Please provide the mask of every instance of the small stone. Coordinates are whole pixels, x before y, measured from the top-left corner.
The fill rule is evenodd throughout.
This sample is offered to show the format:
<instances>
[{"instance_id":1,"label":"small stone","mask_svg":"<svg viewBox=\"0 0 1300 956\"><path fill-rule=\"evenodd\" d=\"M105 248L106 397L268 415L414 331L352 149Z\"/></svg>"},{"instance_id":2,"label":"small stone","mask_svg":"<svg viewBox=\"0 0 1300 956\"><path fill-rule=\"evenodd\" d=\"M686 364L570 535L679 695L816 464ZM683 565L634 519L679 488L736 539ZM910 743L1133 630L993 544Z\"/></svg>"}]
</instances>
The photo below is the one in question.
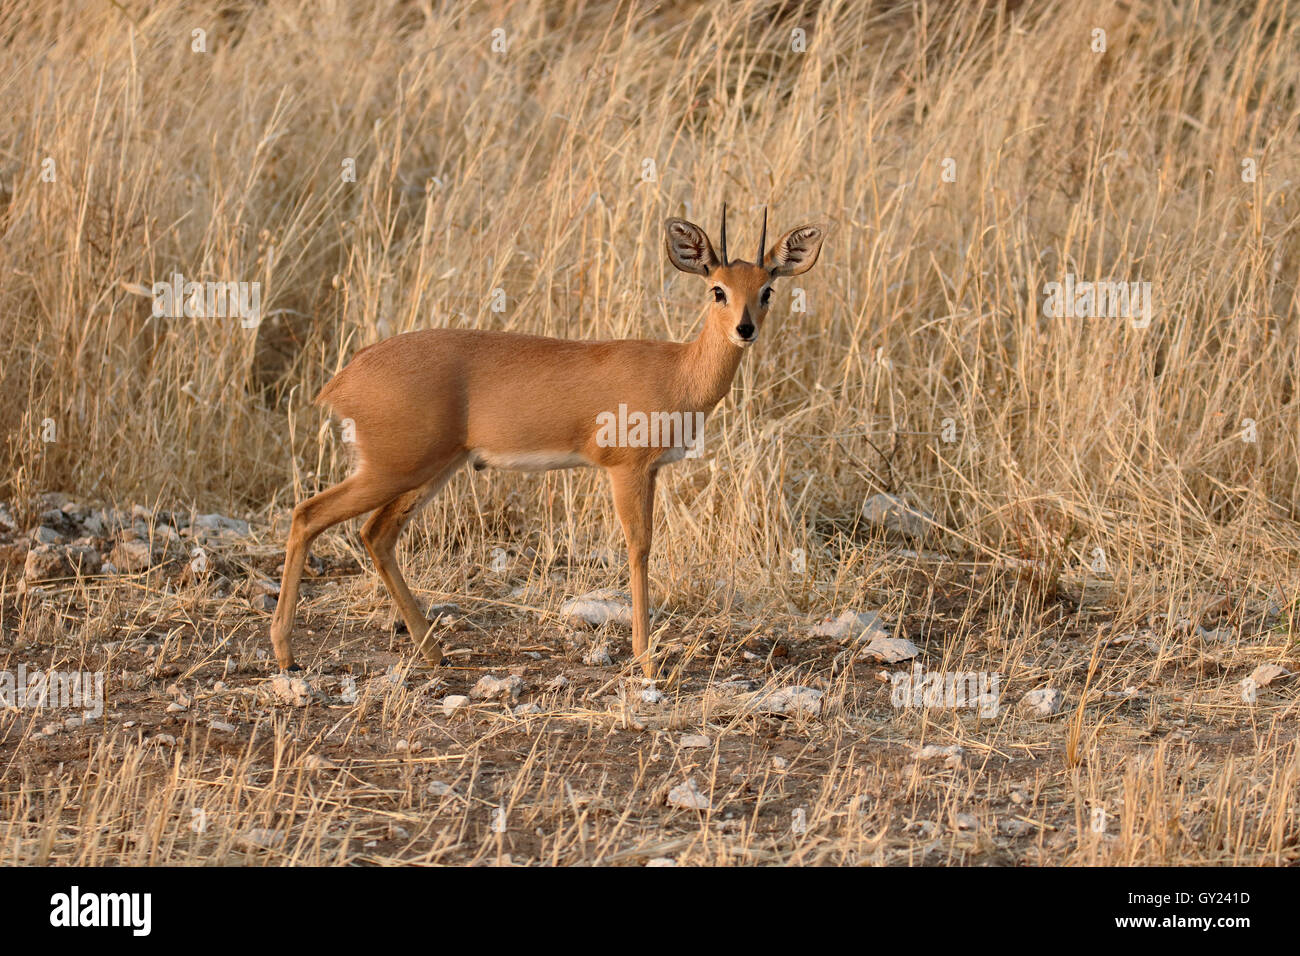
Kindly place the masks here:
<instances>
[{"instance_id":1,"label":"small stone","mask_svg":"<svg viewBox=\"0 0 1300 956\"><path fill-rule=\"evenodd\" d=\"M682 736L679 743L683 749L706 749L712 746L712 740L706 735L700 734L687 734Z\"/></svg>"},{"instance_id":2,"label":"small stone","mask_svg":"<svg viewBox=\"0 0 1300 956\"><path fill-rule=\"evenodd\" d=\"M846 609L836 619L827 618L810 628L809 632L812 636L827 637L842 641L861 639L869 640L878 636L887 637L891 626L880 612L874 611L859 612L852 609Z\"/></svg>"},{"instance_id":3,"label":"small stone","mask_svg":"<svg viewBox=\"0 0 1300 956\"><path fill-rule=\"evenodd\" d=\"M45 525L41 525L35 529L32 535L33 544L51 546L61 544L65 537L57 531Z\"/></svg>"},{"instance_id":4,"label":"small stone","mask_svg":"<svg viewBox=\"0 0 1300 956\"><path fill-rule=\"evenodd\" d=\"M99 574L103 563L100 553L95 548L85 544L75 544L68 546L67 553L68 561L78 574L87 575Z\"/></svg>"},{"instance_id":5,"label":"small stone","mask_svg":"<svg viewBox=\"0 0 1300 956\"><path fill-rule=\"evenodd\" d=\"M920 649L906 638L878 635L872 639L862 651L860 655L891 664L913 659L920 655Z\"/></svg>"},{"instance_id":6,"label":"small stone","mask_svg":"<svg viewBox=\"0 0 1300 956\"><path fill-rule=\"evenodd\" d=\"M594 645L583 655L583 662L590 666L608 666L612 664L612 659L609 653L607 645L603 644Z\"/></svg>"},{"instance_id":7,"label":"small stone","mask_svg":"<svg viewBox=\"0 0 1300 956\"><path fill-rule=\"evenodd\" d=\"M513 715L517 717L527 716L541 713L541 708L534 702L529 702L516 706L513 711Z\"/></svg>"},{"instance_id":8,"label":"small stone","mask_svg":"<svg viewBox=\"0 0 1300 956\"><path fill-rule=\"evenodd\" d=\"M676 867L676 862L673 858L665 857L655 857L647 860L645 864L646 867Z\"/></svg>"},{"instance_id":9,"label":"small stone","mask_svg":"<svg viewBox=\"0 0 1300 956\"><path fill-rule=\"evenodd\" d=\"M82 726L84 722L84 718L72 716L65 719L63 724L64 728L70 730L78 728Z\"/></svg>"},{"instance_id":10,"label":"small stone","mask_svg":"<svg viewBox=\"0 0 1300 956\"><path fill-rule=\"evenodd\" d=\"M463 695L448 695L442 699L442 709L445 716L450 716L470 703L470 698Z\"/></svg>"},{"instance_id":11,"label":"small stone","mask_svg":"<svg viewBox=\"0 0 1300 956\"><path fill-rule=\"evenodd\" d=\"M448 784L442 781L434 780L427 785L427 791L430 795L440 797L446 796L453 793L452 787Z\"/></svg>"},{"instance_id":12,"label":"small stone","mask_svg":"<svg viewBox=\"0 0 1300 956\"><path fill-rule=\"evenodd\" d=\"M470 697L474 699L493 699L507 694L513 700L518 700L523 688L523 679L517 676L499 677L484 674L470 691Z\"/></svg>"},{"instance_id":13,"label":"small stone","mask_svg":"<svg viewBox=\"0 0 1300 956\"><path fill-rule=\"evenodd\" d=\"M188 711L188 707L178 701L171 701L166 708L166 713L182 713Z\"/></svg>"},{"instance_id":14,"label":"small stone","mask_svg":"<svg viewBox=\"0 0 1300 956\"><path fill-rule=\"evenodd\" d=\"M946 745L927 744L917 750L914 756L915 761L919 763L943 759L945 766L950 769L959 769L962 765L964 750L959 744Z\"/></svg>"},{"instance_id":15,"label":"small stone","mask_svg":"<svg viewBox=\"0 0 1300 956\"><path fill-rule=\"evenodd\" d=\"M47 544L32 547L27 553L24 565L24 581L31 582L72 577L75 573L64 550Z\"/></svg>"},{"instance_id":16,"label":"small stone","mask_svg":"<svg viewBox=\"0 0 1300 956\"><path fill-rule=\"evenodd\" d=\"M823 692L816 689L797 685L766 692L757 693L747 703L747 707L751 712L784 715L799 715L811 717L819 716L822 709Z\"/></svg>"},{"instance_id":17,"label":"small stone","mask_svg":"<svg viewBox=\"0 0 1300 956\"><path fill-rule=\"evenodd\" d=\"M279 584L267 578L256 576L249 579L244 586L249 596L268 595L278 596L280 589Z\"/></svg>"},{"instance_id":18,"label":"small stone","mask_svg":"<svg viewBox=\"0 0 1300 956\"><path fill-rule=\"evenodd\" d=\"M306 706L314 695L312 687L304 678L282 674L276 674L269 683L269 689L277 701L297 707Z\"/></svg>"},{"instance_id":19,"label":"small stone","mask_svg":"<svg viewBox=\"0 0 1300 956\"><path fill-rule=\"evenodd\" d=\"M711 799L700 790L692 777L685 782L674 787L669 791L666 801L668 805L681 809L702 810L708 810L712 808Z\"/></svg>"},{"instance_id":20,"label":"small stone","mask_svg":"<svg viewBox=\"0 0 1300 956\"><path fill-rule=\"evenodd\" d=\"M733 675L725 680L715 683L710 690L726 695L741 694L755 690L760 686L760 682L756 680Z\"/></svg>"},{"instance_id":21,"label":"small stone","mask_svg":"<svg viewBox=\"0 0 1300 956\"><path fill-rule=\"evenodd\" d=\"M202 531L220 533L230 533L240 536L246 536L251 532L248 522L214 513L203 515L197 515L193 521L193 527Z\"/></svg>"},{"instance_id":22,"label":"small stone","mask_svg":"<svg viewBox=\"0 0 1300 956\"><path fill-rule=\"evenodd\" d=\"M274 611L277 605L277 598L271 594L265 593L255 595L250 599L249 603L252 609L269 613Z\"/></svg>"},{"instance_id":23,"label":"small stone","mask_svg":"<svg viewBox=\"0 0 1300 956\"><path fill-rule=\"evenodd\" d=\"M565 602L559 610L560 616L570 624L598 627L608 623L613 623L632 626L632 610L629 597L625 592L609 589L603 589L589 593Z\"/></svg>"},{"instance_id":24,"label":"small stone","mask_svg":"<svg viewBox=\"0 0 1300 956\"><path fill-rule=\"evenodd\" d=\"M1041 688L1025 693L1018 705L1024 710L1034 716L1045 717L1053 716L1059 712L1064 700L1063 693L1059 690L1051 688Z\"/></svg>"},{"instance_id":25,"label":"small stone","mask_svg":"<svg viewBox=\"0 0 1300 956\"><path fill-rule=\"evenodd\" d=\"M1259 664L1247 679L1253 681L1257 687L1265 687L1277 680L1285 677L1292 676L1292 672L1284 667L1274 664Z\"/></svg>"},{"instance_id":26,"label":"small stone","mask_svg":"<svg viewBox=\"0 0 1300 956\"><path fill-rule=\"evenodd\" d=\"M120 568L127 573L136 573L148 570L154 558L148 541L137 538L119 541L109 556L109 562L115 570Z\"/></svg>"},{"instance_id":27,"label":"small stone","mask_svg":"<svg viewBox=\"0 0 1300 956\"><path fill-rule=\"evenodd\" d=\"M661 703L666 699L664 694L653 686L641 691L640 697L643 702L649 704L657 704Z\"/></svg>"},{"instance_id":28,"label":"small stone","mask_svg":"<svg viewBox=\"0 0 1300 956\"><path fill-rule=\"evenodd\" d=\"M235 732L236 728L233 724L214 718L209 721L209 726L212 730L220 732L231 733Z\"/></svg>"}]
</instances>

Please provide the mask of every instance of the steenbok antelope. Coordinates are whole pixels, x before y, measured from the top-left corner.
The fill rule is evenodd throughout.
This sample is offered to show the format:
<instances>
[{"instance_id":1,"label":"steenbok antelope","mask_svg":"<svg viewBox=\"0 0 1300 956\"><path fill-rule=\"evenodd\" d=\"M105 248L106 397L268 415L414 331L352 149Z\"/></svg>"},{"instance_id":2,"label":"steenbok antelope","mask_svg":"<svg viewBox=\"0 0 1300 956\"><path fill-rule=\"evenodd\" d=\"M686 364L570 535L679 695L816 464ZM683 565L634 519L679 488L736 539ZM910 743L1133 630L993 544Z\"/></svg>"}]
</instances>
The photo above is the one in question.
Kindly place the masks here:
<instances>
[{"instance_id":1,"label":"steenbok antelope","mask_svg":"<svg viewBox=\"0 0 1300 956\"><path fill-rule=\"evenodd\" d=\"M312 541L329 526L372 510L361 536L412 637L428 660L439 664L442 650L430 637L432 628L403 580L394 549L404 525L463 463L528 471L599 465L610 474L615 506L628 542L633 610L633 652L649 678L655 674L648 646L649 629L647 564L651 545L655 478L658 467L684 457L692 448L687 423L702 420L729 391L743 351L754 342L771 302L773 279L805 273L816 263L826 230L821 223L793 228L766 251L766 210L755 262L727 261L725 204L718 256L702 228L675 217L666 221L666 252L674 267L706 278L709 313L699 337L687 343L638 340L572 341L493 331L434 329L401 334L364 349L322 389L315 401L354 423L357 459L351 476L296 506L287 542L282 584L270 631L279 666L296 670L290 639L303 564ZM658 442L648 441L643 427L611 441L609 422L615 417L671 423Z\"/></svg>"}]
</instances>

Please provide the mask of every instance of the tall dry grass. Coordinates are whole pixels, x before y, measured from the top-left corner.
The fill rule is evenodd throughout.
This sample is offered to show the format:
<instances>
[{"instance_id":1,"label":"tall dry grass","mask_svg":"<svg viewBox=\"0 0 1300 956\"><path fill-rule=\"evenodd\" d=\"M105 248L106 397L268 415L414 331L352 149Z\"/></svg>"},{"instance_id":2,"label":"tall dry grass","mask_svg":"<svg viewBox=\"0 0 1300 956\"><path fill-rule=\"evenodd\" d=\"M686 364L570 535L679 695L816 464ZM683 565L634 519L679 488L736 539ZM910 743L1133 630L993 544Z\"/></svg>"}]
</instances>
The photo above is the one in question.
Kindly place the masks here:
<instances>
[{"instance_id":1,"label":"tall dry grass","mask_svg":"<svg viewBox=\"0 0 1300 956\"><path fill-rule=\"evenodd\" d=\"M780 573L783 555L802 546L827 600L861 586L863 559L831 547L870 493L888 487L933 510L959 548L1039 559L1056 549L1081 562L1100 547L1117 574L1258 591L1287 582L1296 548L1296 241L1293 183L1300 183L1300 31L1289 4L874 4L838 2L634 5L612 2L482 4L247 2L51 2L0 6L0 394L2 497L58 488L83 496L249 508L281 506L342 472L342 445L308 405L313 393L360 347L404 330L443 325L494 327L572 337L690 337L702 316L703 288L672 270L662 252L662 219L685 214L715 231L722 200L731 204L733 247L748 251L765 203L778 230L818 215L836 223L818 268L801 280L808 312L791 312L792 281L709 429L706 459L679 465L661 491L659 583L709 589L720 572L788 595L807 585ZM428 513L430 540L486 543L542 525L565 546L618 539L597 474L458 478ZM176 272L197 280L262 282L264 322L254 331L231 319L154 318L144 289ZM1156 315L1147 329L1120 319L1055 319L1043 315L1044 285L1071 272L1080 278L1152 282ZM191 51L195 29L206 30L207 53ZM505 290L506 311L491 311L493 289ZM1106 30L1106 52L1091 51L1096 28Z\"/></svg>"}]
</instances>

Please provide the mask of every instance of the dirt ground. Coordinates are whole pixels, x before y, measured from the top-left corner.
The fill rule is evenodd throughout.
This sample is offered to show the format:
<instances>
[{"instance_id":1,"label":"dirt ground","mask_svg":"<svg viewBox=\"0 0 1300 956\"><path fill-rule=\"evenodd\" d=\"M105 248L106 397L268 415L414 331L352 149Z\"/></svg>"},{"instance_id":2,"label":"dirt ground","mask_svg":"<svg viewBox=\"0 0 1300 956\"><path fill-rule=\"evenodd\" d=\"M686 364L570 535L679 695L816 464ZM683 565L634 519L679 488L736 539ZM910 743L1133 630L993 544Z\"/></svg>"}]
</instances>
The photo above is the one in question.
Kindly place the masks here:
<instances>
[{"instance_id":1,"label":"dirt ground","mask_svg":"<svg viewBox=\"0 0 1300 956\"><path fill-rule=\"evenodd\" d=\"M449 594L415 588L422 601L457 604L442 616L443 667L422 665L349 531L322 538L305 589L294 646L304 672L278 679L267 636L282 527L254 525L205 544L206 567L164 556L145 572L89 575L18 587L26 545L19 534L6 535L9 563L0 615L0 666L103 672L104 714L80 722L72 711L7 707L0 715L5 863L133 863L894 864L1293 863L1299 859L1296 683L1284 675L1245 700L1241 683L1259 664L1296 659L1285 611L1210 595L1183 614L1117 622L1112 579L1064 574L1044 595L1042 575L869 539L859 544L871 571L844 606L890 608L891 634L914 643L918 657L888 665L863 653L861 636L815 636L820 614L745 605L735 594L704 609L665 599L654 622L665 675L652 692L630 669L627 628L571 626L555 609L594 581L621 582L618 556L544 562L524 548L495 572L465 573L465 590ZM996 714L971 706L896 706L893 675L919 664L928 672L998 674ZM1061 692L1056 714L1034 714L1021 698L1040 688ZM793 688L811 705L782 708L768 692Z\"/></svg>"}]
</instances>

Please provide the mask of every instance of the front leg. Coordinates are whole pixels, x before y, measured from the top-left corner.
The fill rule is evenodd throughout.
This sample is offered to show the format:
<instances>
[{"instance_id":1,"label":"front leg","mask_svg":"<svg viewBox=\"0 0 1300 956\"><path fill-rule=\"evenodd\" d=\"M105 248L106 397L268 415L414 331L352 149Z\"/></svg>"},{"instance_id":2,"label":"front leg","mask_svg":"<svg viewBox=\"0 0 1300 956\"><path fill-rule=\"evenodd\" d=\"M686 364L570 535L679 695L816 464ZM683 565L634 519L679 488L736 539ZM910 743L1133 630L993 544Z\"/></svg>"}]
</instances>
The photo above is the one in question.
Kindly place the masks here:
<instances>
[{"instance_id":1,"label":"front leg","mask_svg":"<svg viewBox=\"0 0 1300 956\"><path fill-rule=\"evenodd\" d=\"M633 605L633 633L632 640L634 659L639 660L646 677L653 679L656 672L649 651L648 562L653 533L653 519L655 472L648 468L636 467L625 467L610 471L616 510L627 539L630 569L630 587Z\"/></svg>"}]
</instances>

